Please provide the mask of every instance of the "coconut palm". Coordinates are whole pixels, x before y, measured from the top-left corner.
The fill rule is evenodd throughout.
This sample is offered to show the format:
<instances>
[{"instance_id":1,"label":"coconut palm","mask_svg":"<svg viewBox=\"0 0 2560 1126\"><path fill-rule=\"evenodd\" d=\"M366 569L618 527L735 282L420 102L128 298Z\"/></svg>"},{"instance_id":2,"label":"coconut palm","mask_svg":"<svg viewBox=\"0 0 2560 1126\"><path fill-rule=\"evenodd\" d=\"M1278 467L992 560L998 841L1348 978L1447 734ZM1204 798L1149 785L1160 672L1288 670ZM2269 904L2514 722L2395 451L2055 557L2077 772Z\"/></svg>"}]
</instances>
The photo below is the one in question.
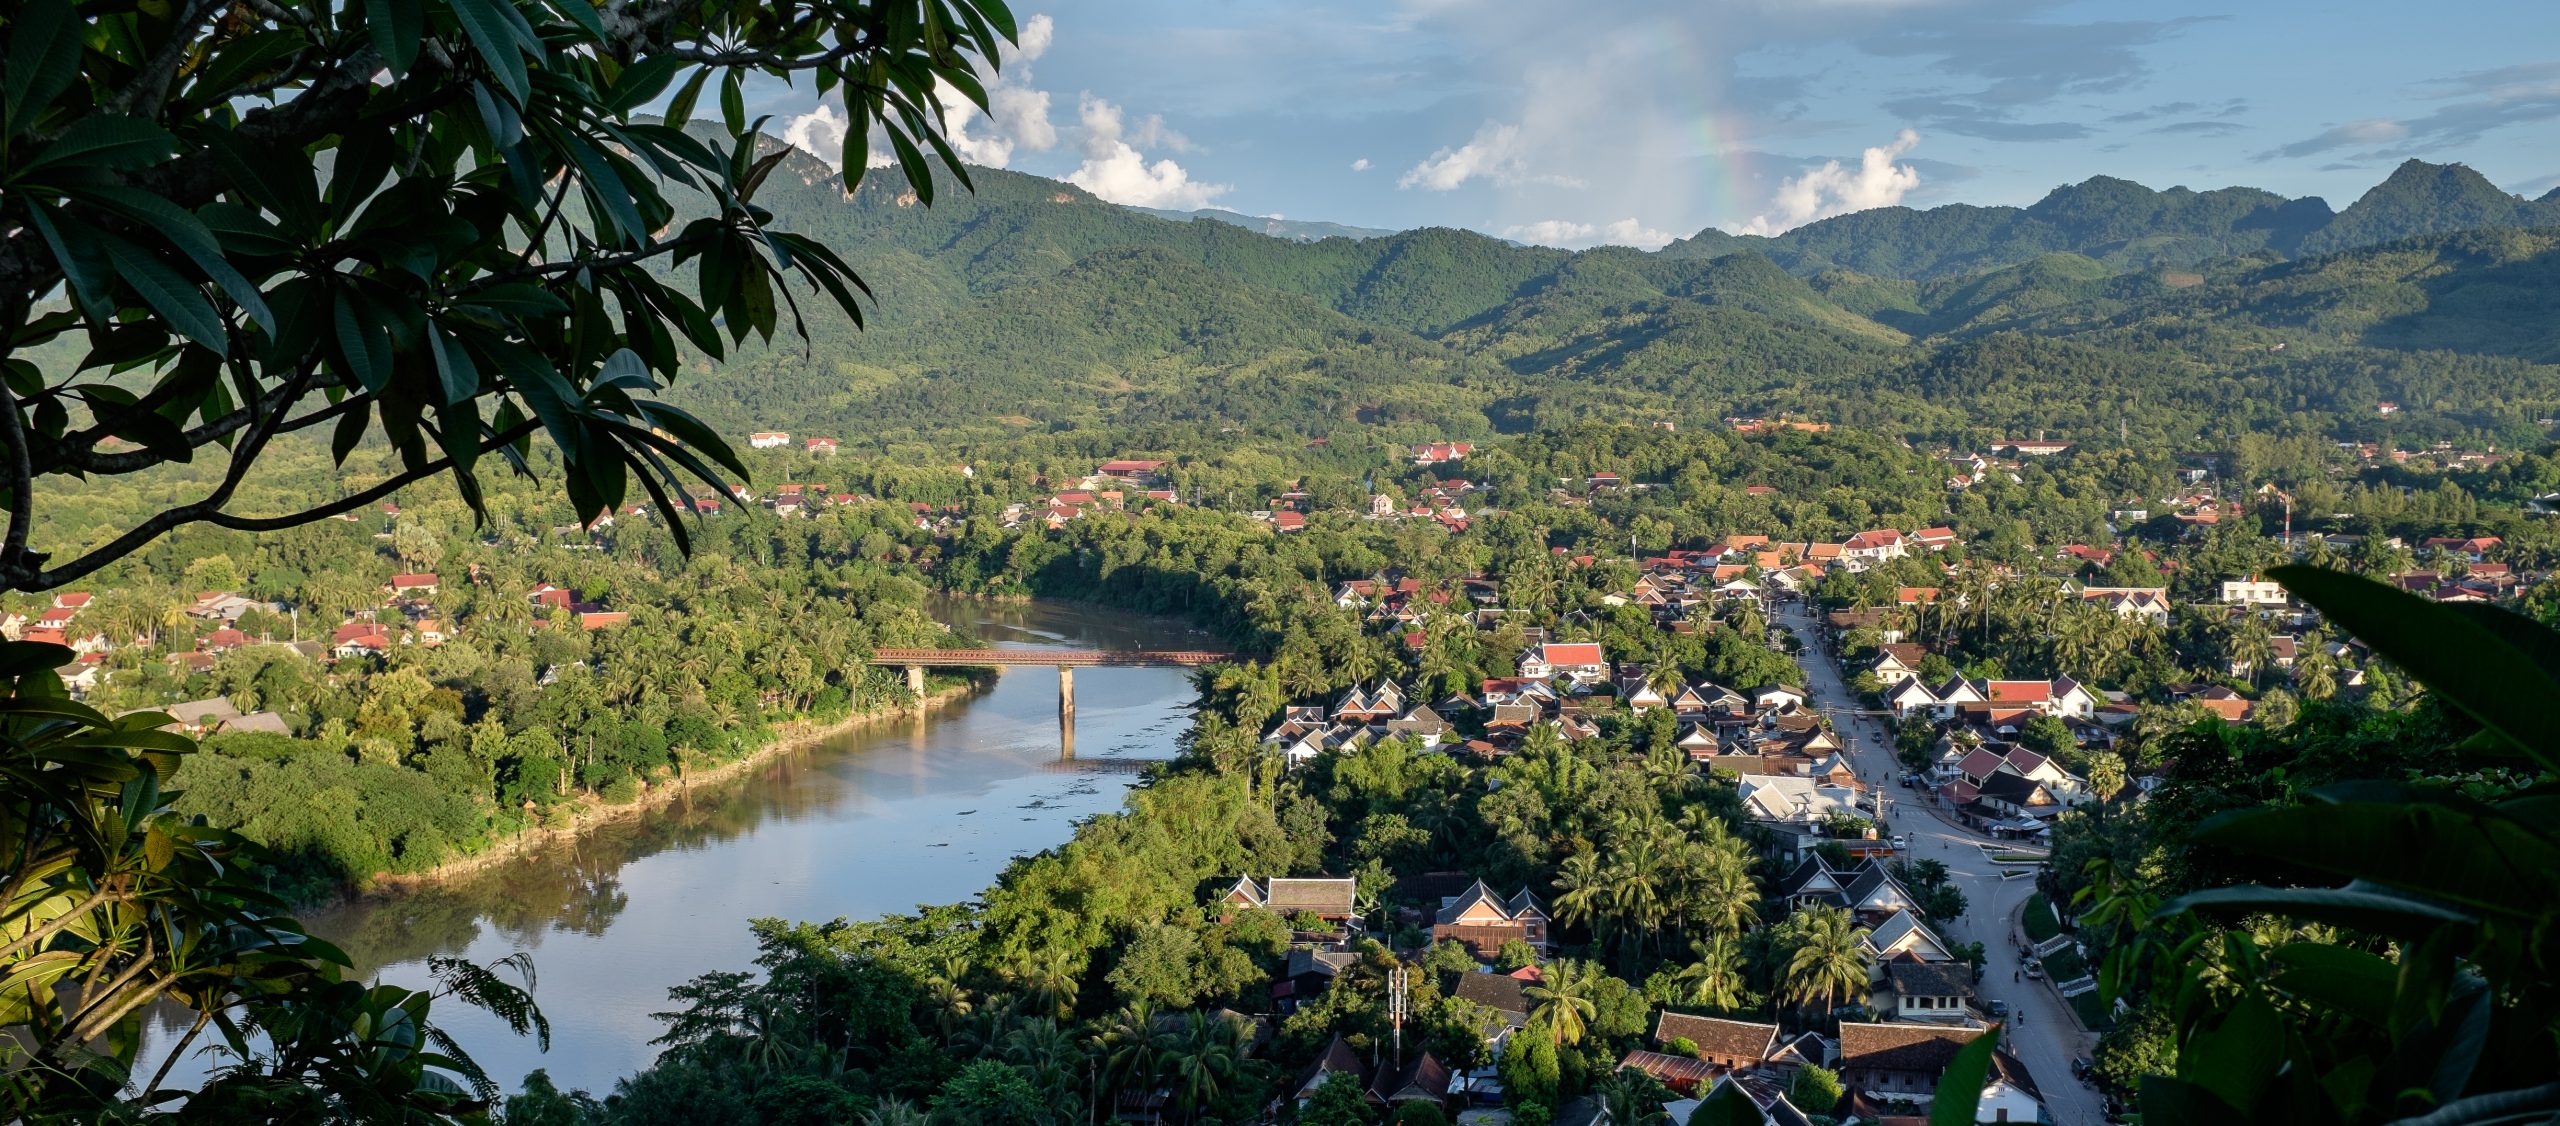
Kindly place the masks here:
<instances>
[{"instance_id":1,"label":"coconut palm","mask_svg":"<svg viewBox=\"0 0 2560 1126\"><path fill-rule=\"evenodd\" d=\"M1722 1011L1731 1011L1741 1007L1745 987L1743 958L1740 942L1726 934L1693 943L1692 951L1696 960L1675 972L1672 979L1679 984L1682 998L1690 1004Z\"/></svg>"},{"instance_id":2,"label":"coconut palm","mask_svg":"<svg viewBox=\"0 0 2560 1126\"><path fill-rule=\"evenodd\" d=\"M1196 1012L1187 1014L1184 1024L1166 1058L1166 1071L1177 1102L1190 1122L1195 1120L1243 1075L1247 1058L1247 1047L1239 1022Z\"/></svg>"},{"instance_id":3,"label":"coconut palm","mask_svg":"<svg viewBox=\"0 0 2560 1126\"><path fill-rule=\"evenodd\" d=\"M1590 926L1596 938L1606 935L1609 916L1606 911L1611 891L1609 873L1604 871L1596 854L1587 850L1568 856L1560 866L1556 882L1557 891L1556 904L1561 918L1568 923Z\"/></svg>"},{"instance_id":4,"label":"coconut palm","mask_svg":"<svg viewBox=\"0 0 2560 1126\"><path fill-rule=\"evenodd\" d=\"M1157 1081L1161 1072L1163 1039L1155 1030L1153 1009L1142 1002L1134 1002L1104 1017L1090 1036L1091 1046L1099 1064L1102 1086L1109 1091L1150 1089Z\"/></svg>"},{"instance_id":5,"label":"coconut palm","mask_svg":"<svg viewBox=\"0 0 2560 1126\"><path fill-rule=\"evenodd\" d=\"M1870 931L1858 925L1845 908L1813 907L1796 916L1791 927L1794 950L1781 970L1781 988L1784 998L1804 1005L1820 1001L1827 1012L1841 1000L1854 997L1870 983L1870 971L1862 945Z\"/></svg>"},{"instance_id":6,"label":"coconut palm","mask_svg":"<svg viewBox=\"0 0 2560 1126\"><path fill-rule=\"evenodd\" d=\"M1544 967L1542 979L1524 987L1523 994L1530 1004L1529 1025L1546 1032L1558 1047L1579 1044L1597 1010L1591 996L1593 983L1601 971L1589 963L1559 959Z\"/></svg>"}]
</instances>

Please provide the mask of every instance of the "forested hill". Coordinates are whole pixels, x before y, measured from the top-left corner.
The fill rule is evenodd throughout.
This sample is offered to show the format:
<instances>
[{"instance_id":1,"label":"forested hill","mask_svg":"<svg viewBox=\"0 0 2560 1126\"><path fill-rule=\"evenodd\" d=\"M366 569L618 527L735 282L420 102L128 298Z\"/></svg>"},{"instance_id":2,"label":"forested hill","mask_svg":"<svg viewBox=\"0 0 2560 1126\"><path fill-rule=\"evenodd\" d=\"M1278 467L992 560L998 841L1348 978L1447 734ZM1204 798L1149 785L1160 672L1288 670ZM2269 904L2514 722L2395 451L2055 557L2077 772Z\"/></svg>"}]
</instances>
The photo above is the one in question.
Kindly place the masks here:
<instances>
[{"instance_id":1,"label":"forested hill","mask_svg":"<svg viewBox=\"0 0 2560 1126\"><path fill-rule=\"evenodd\" d=\"M2188 444L2233 429L2282 427L2336 438L2379 436L2381 401L2403 403L2388 432L2409 437L2533 438L2560 401L2560 252L2548 227L2560 227L2560 200L2522 201L2460 166L2406 165L2344 212L2251 189L2159 191L2104 177L2063 189L2030 208L1880 209L1816 223L1770 240L1705 235L1653 254L1616 247L1569 253L1446 228L1307 240L1265 235L1221 216L1172 220L1104 202L1071 185L1006 171L974 170L975 192L948 183L931 206L875 177L849 199L824 164L794 155L759 197L788 227L825 240L859 268L881 298L868 331L821 320L811 335L697 365L676 396L730 430L777 427L852 441L958 447L1049 433L1165 449L1209 433L1238 448L1355 434L1372 443L1472 436L1589 416L1687 421L1784 412L1938 439L2014 430Z\"/></svg>"},{"instance_id":2,"label":"forested hill","mask_svg":"<svg viewBox=\"0 0 2560 1126\"><path fill-rule=\"evenodd\" d=\"M2436 165L2411 159L2341 213L2318 197L2291 199L2254 188L2156 190L2105 175L2061 187L2027 208L1951 205L1925 210L1897 207L1871 209L1812 223L1772 237L1736 236L1711 228L1663 249L1667 257L1713 257L1745 250L1761 253L1802 275L1837 269L1897 278L1929 279L1970 273L2057 253L2077 254L2119 269L2198 265L2219 259L2270 251L2285 257L2338 252L2425 235L2486 228L2560 226L2560 191L2536 201L2507 193L2464 164Z\"/></svg>"}]
</instances>

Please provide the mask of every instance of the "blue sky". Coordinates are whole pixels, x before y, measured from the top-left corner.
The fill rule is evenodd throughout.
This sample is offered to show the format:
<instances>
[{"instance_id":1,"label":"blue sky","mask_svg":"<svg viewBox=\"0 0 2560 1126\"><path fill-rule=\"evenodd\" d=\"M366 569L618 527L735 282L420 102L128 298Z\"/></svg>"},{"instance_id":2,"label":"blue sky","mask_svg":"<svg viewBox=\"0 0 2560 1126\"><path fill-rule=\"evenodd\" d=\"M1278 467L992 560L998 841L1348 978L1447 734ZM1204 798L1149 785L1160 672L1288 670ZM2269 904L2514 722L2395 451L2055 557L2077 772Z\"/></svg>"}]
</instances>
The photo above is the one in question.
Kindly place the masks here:
<instances>
[{"instance_id":1,"label":"blue sky","mask_svg":"<svg viewBox=\"0 0 2560 1126\"><path fill-rule=\"evenodd\" d=\"M2433 2L2064 3L2039 0L1425 0L1334 3L1329 0L1117 0L1020 5L1026 44L996 88L996 111L964 125L965 150L977 161L1071 180L1115 201L1394 227L1453 225L1554 245L1653 244L1708 226L1771 232L1844 210L1887 204L2027 204L2057 185L2107 173L2159 187L2248 185L2347 204L2406 157L2468 163L2508 189L2538 196L2560 184L2560 2ZM776 89L763 106L806 138L824 139L833 112Z\"/></svg>"}]
</instances>

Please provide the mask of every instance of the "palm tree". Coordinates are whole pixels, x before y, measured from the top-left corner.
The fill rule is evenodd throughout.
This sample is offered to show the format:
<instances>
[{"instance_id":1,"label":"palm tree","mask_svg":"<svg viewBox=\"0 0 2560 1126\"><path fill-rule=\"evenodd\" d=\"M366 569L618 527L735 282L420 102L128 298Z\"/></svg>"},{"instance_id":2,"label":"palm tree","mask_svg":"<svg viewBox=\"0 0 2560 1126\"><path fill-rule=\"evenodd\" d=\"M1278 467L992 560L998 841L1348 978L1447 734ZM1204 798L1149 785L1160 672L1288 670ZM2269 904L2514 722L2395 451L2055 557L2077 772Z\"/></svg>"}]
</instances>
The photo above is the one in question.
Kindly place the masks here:
<instances>
[{"instance_id":1,"label":"palm tree","mask_svg":"<svg viewBox=\"0 0 2560 1126\"><path fill-rule=\"evenodd\" d=\"M2297 663L2294 674L2298 692L2304 699L2323 700L2333 697L2337 692L2336 664L2326 653L2314 646Z\"/></svg>"},{"instance_id":2,"label":"palm tree","mask_svg":"<svg viewBox=\"0 0 2560 1126\"><path fill-rule=\"evenodd\" d=\"M1673 974L1687 1003L1721 1011L1731 1011L1741 1007L1744 990L1743 961L1740 943L1728 935L1719 935L1693 944L1694 961Z\"/></svg>"},{"instance_id":3,"label":"palm tree","mask_svg":"<svg viewBox=\"0 0 2560 1126\"><path fill-rule=\"evenodd\" d=\"M2091 755L2088 762L2088 779L2092 790L2103 801L2111 800L2128 782L2123 758L2114 751L2100 751Z\"/></svg>"},{"instance_id":4,"label":"palm tree","mask_svg":"<svg viewBox=\"0 0 2560 1126\"><path fill-rule=\"evenodd\" d=\"M1558 1047L1578 1044L1587 1030L1589 1022L1597 1013L1591 995L1593 982L1600 972L1589 963L1560 959L1545 966L1542 980L1525 986L1522 992L1531 1005L1528 1024L1547 1031Z\"/></svg>"},{"instance_id":5,"label":"palm tree","mask_svg":"<svg viewBox=\"0 0 2560 1126\"><path fill-rule=\"evenodd\" d=\"M1556 884L1558 890L1556 905L1563 920L1569 923L1590 926L1596 939L1606 934L1608 917L1604 910L1610 893L1609 874L1603 871L1595 853L1585 850L1567 857L1560 866Z\"/></svg>"},{"instance_id":6,"label":"palm tree","mask_svg":"<svg viewBox=\"0 0 2560 1126\"><path fill-rule=\"evenodd\" d=\"M1783 995L1789 1000L1806 1004L1821 1001L1826 1011L1836 1006L1837 1000L1855 996L1869 984L1870 972L1862 946L1870 931L1858 925L1845 908L1813 907L1796 917L1794 930L1795 948L1781 972Z\"/></svg>"},{"instance_id":7,"label":"palm tree","mask_svg":"<svg viewBox=\"0 0 2560 1126\"><path fill-rule=\"evenodd\" d=\"M1146 1004L1140 1002L1127 1005L1104 1018L1090 1038L1099 1063L1103 1089L1108 1092L1152 1088L1161 1072L1162 1043L1154 1028L1154 1013Z\"/></svg>"},{"instance_id":8,"label":"palm tree","mask_svg":"<svg viewBox=\"0 0 2560 1126\"><path fill-rule=\"evenodd\" d=\"M1193 1121L1243 1073L1247 1052L1239 1022L1195 1012L1187 1014L1184 1026L1167 1062L1176 1101L1184 1109L1186 1119Z\"/></svg>"},{"instance_id":9,"label":"palm tree","mask_svg":"<svg viewBox=\"0 0 2560 1126\"><path fill-rule=\"evenodd\" d=\"M881 1101L859 1118L860 1126L929 1126L932 1120L929 1112L901 1099L892 1098Z\"/></svg>"}]
</instances>

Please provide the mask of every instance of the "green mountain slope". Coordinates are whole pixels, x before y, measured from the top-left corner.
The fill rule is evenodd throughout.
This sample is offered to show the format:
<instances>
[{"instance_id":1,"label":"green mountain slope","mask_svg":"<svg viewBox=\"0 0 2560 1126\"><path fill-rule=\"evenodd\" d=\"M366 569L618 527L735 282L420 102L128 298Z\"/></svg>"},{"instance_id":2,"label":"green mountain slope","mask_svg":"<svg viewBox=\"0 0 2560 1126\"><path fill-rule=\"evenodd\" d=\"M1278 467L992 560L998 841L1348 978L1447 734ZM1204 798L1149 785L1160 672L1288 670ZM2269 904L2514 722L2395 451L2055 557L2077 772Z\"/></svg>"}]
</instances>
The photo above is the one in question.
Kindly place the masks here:
<instances>
[{"instance_id":1,"label":"green mountain slope","mask_svg":"<svg viewBox=\"0 0 2560 1126\"><path fill-rule=\"evenodd\" d=\"M2413 159L2404 162L2387 178L2305 241L2302 249L2309 254L2323 254L2430 234L2495 227L2530 227L2560 225L2560 200L2530 201L2499 189L2477 172L2461 164L2433 165Z\"/></svg>"},{"instance_id":2,"label":"green mountain slope","mask_svg":"<svg viewBox=\"0 0 2560 1126\"><path fill-rule=\"evenodd\" d=\"M876 182L847 197L821 163L793 156L759 201L855 262L883 297L869 331L821 320L807 343L787 339L696 370L676 394L721 425L944 444L1047 434L1225 435L1226 443L1288 445L1359 429L1388 442L1589 418L1707 419L1782 411L1941 438L2016 429L2188 444L2209 433L2305 424L2342 437L2372 428L2381 398L2409 407L2390 424L2405 433L2513 432L2560 408L2560 265L2551 234L2504 229L2445 234L2287 261L2349 218L2366 231L2413 220L2456 225L2522 214L2467 187L2475 175L2403 172L2340 217L2321 204L2245 189L2156 191L2104 176L2058 190L2030 208L1876 209L1762 239L1707 232L1656 254L1615 247L1567 253L1444 228L1308 241L1265 235L1214 217L1175 222L1107 203L1069 185L1011 172L976 170L976 193L948 188L932 207ZM2433 218L2411 180L2456 188Z\"/></svg>"}]
</instances>

